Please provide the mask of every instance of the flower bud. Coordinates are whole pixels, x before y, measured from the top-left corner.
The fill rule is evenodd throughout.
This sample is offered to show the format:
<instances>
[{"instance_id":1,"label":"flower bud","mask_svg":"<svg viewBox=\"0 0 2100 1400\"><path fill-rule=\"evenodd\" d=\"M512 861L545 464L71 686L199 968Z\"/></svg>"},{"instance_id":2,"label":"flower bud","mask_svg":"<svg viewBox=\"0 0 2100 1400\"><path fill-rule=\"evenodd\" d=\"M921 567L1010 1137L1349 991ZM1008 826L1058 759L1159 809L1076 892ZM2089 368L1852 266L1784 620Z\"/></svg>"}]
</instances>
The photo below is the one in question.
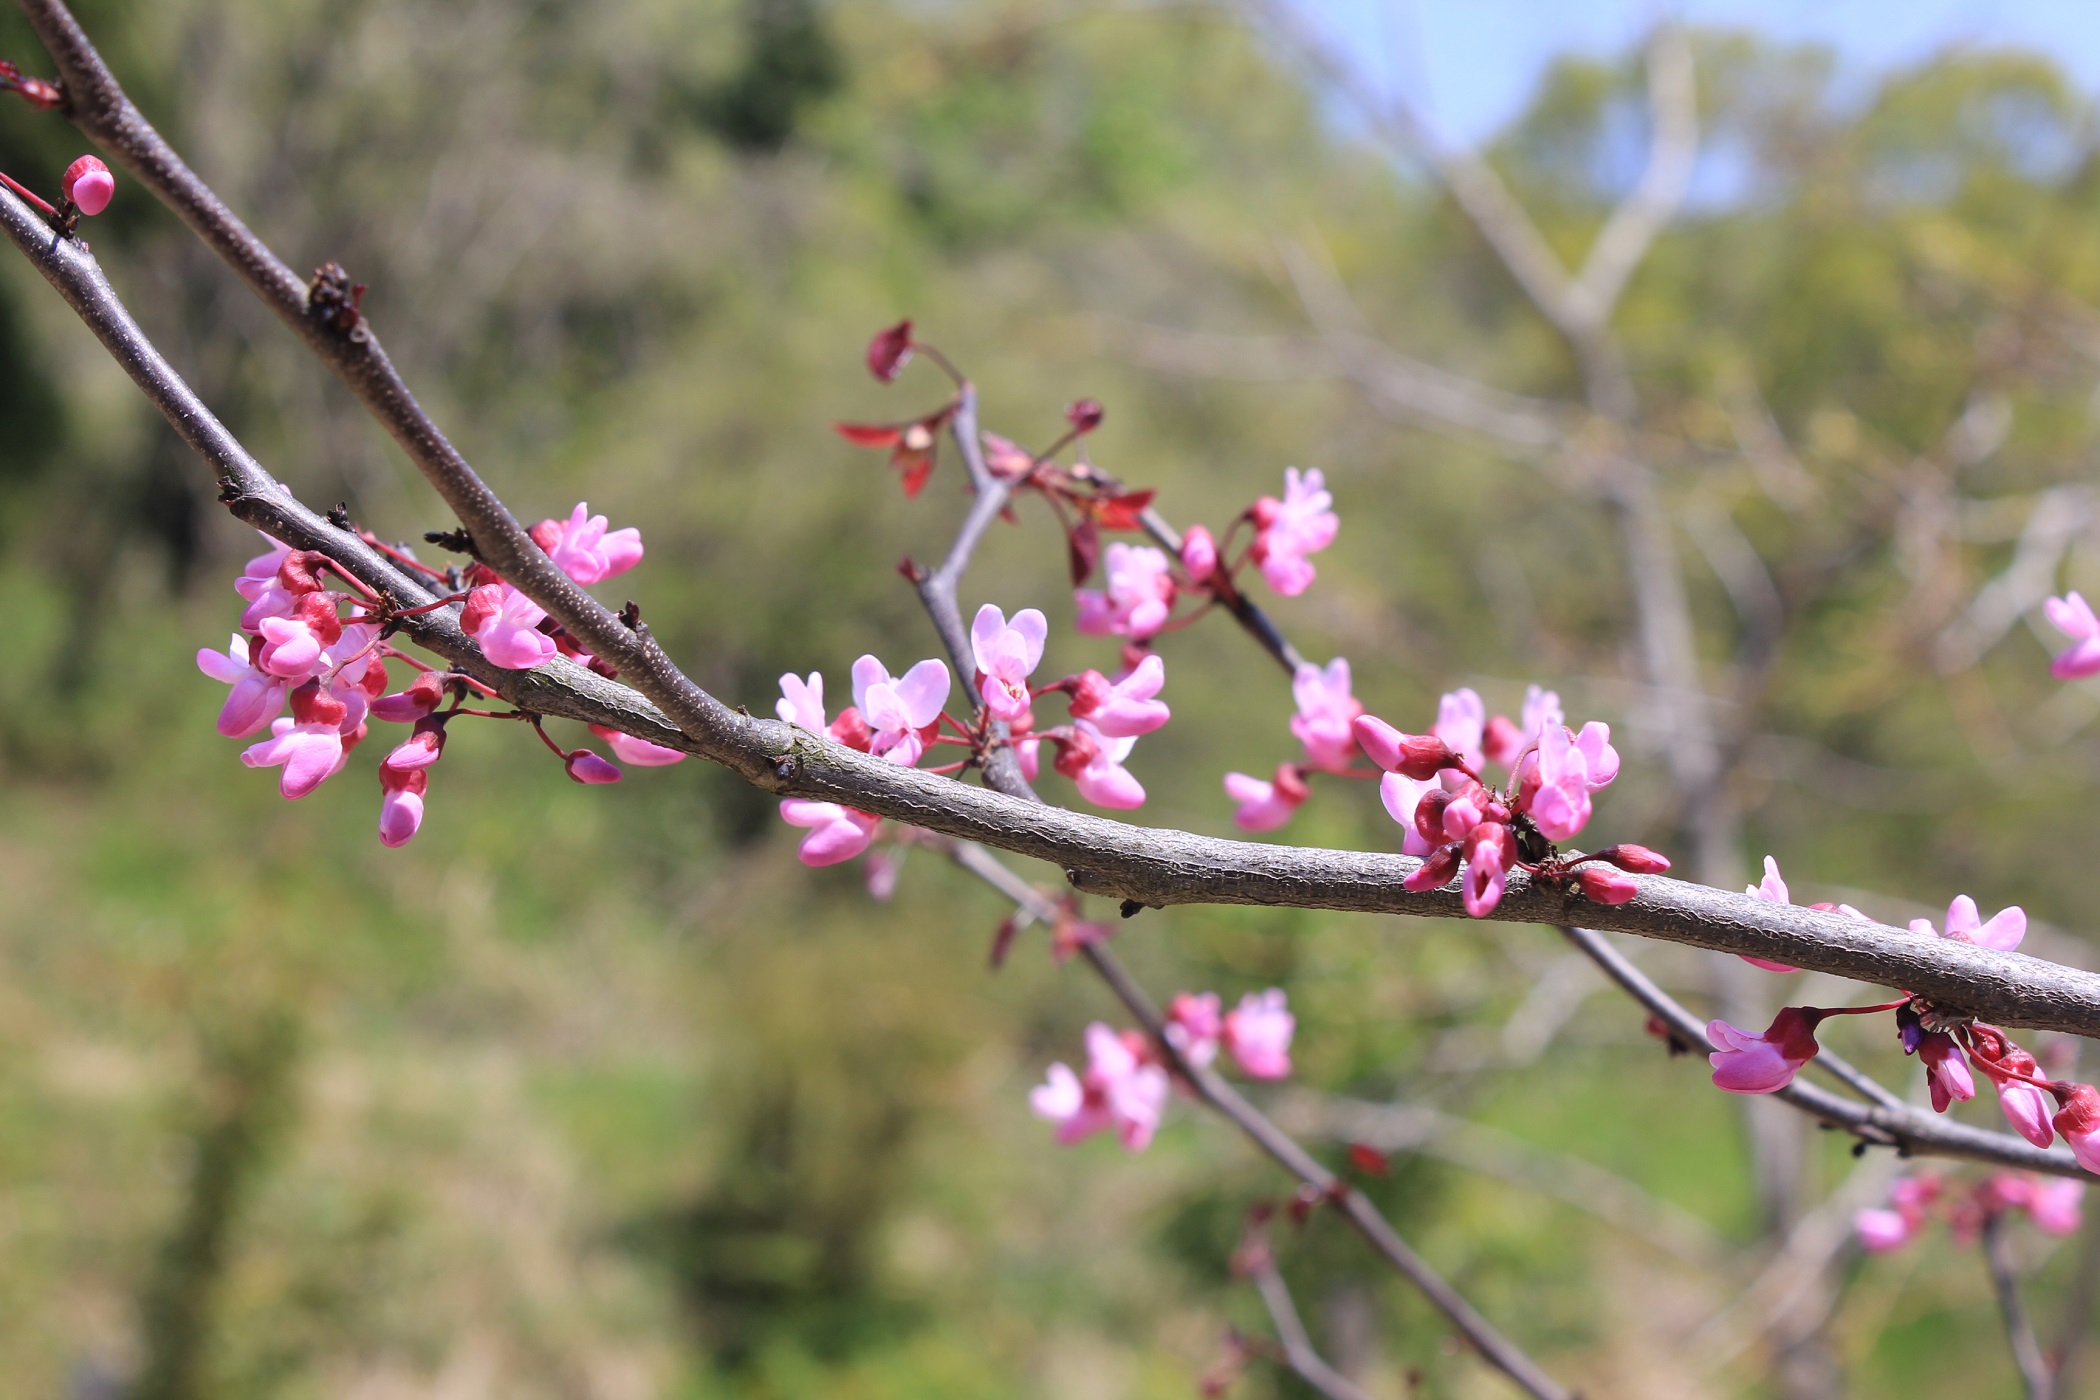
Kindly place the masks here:
<instances>
[{"instance_id":1,"label":"flower bud","mask_svg":"<svg viewBox=\"0 0 2100 1400\"><path fill-rule=\"evenodd\" d=\"M1424 840L1433 845L1441 844L1449 838L1445 835L1444 812L1453 799L1453 795L1439 786L1425 792L1418 803L1413 816L1414 827Z\"/></svg>"},{"instance_id":2,"label":"flower bud","mask_svg":"<svg viewBox=\"0 0 2100 1400\"><path fill-rule=\"evenodd\" d=\"M423 672L404 690L392 695L383 695L372 702L370 713L381 720L399 723L413 723L437 708L444 698L445 683L439 672Z\"/></svg>"},{"instance_id":3,"label":"flower bud","mask_svg":"<svg viewBox=\"0 0 2100 1400\"><path fill-rule=\"evenodd\" d=\"M1285 763L1279 765L1275 771L1274 784L1277 795L1294 806L1301 804L1310 796L1310 790L1303 769L1297 764Z\"/></svg>"},{"instance_id":4,"label":"flower bud","mask_svg":"<svg viewBox=\"0 0 2100 1400\"><path fill-rule=\"evenodd\" d=\"M1099 671L1090 669L1071 679L1069 694L1069 713L1074 718L1091 718L1112 692L1112 683Z\"/></svg>"},{"instance_id":5,"label":"flower bud","mask_svg":"<svg viewBox=\"0 0 2100 1400\"><path fill-rule=\"evenodd\" d=\"M1359 715L1352 722L1352 732L1366 755L1380 768L1420 781L1430 780L1443 768L1456 766L1461 760L1443 740L1433 735L1411 735L1403 733L1381 719L1370 715Z\"/></svg>"},{"instance_id":6,"label":"flower bud","mask_svg":"<svg viewBox=\"0 0 2100 1400\"><path fill-rule=\"evenodd\" d=\"M1066 408L1066 421L1078 433L1083 434L1093 432L1103 421L1105 410L1099 401L1090 398L1077 401Z\"/></svg>"},{"instance_id":7,"label":"flower bud","mask_svg":"<svg viewBox=\"0 0 2100 1400\"><path fill-rule=\"evenodd\" d=\"M446 736L446 721L440 716L426 716L417 721L410 737L394 749L382 763L382 773L404 773L430 768L441 756Z\"/></svg>"},{"instance_id":8,"label":"flower bud","mask_svg":"<svg viewBox=\"0 0 2100 1400\"><path fill-rule=\"evenodd\" d=\"M1208 529L1201 525L1193 525L1184 533L1181 551L1181 561L1191 580L1198 583L1208 580L1216 570L1218 562L1215 540Z\"/></svg>"},{"instance_id":9,"label":"flower bud","mask_svg":"<svg viewBox=\"0 0 2100 1400\"><path fill-rule=\"evenodd\" d=\"M1492 848L1499 858L1499 866L1506 871L1517 864L1518 853L1514 835L1508 826L1498 822L1481 821L1470 830L1461 844L1465 860L1470 863L1479 859L1484 849Z\"/></svg>"},{"instance_id":10,"label":"flower bud","mask_svg":"<svg viewBox=\"0 0 2100 1400\"><path fill-rule=\"evenodd\" d=\"M347 706L340 700L322 689L317 681L308 681L293 690L290 695L290 704L294 723L298 725L320 724L339 725L348 716Z\"/></svg>"},{"instance_id":11,"label":"flower bud","mask_svg":"<svg viewBox=\"0 0 2100 1400\"><path fill-rule=\"evenodd\" d=\"M1507 717L1499 714L1490 718L1485 725L1482 745L1485 756L1490 760L1505 767L1511 767L1523 749L1523 732Z\"/></svg>"},{"instance_id":12,"label":"flower bud","mask_svg":"<svg viewBox=\"0 0 2100 1400\"><path fill-rule=\"evenodd\" d=\"M1671 862L1659 853L1645 847L1630 843L1620 843L1597 852L1595 857L1628 872L1640 874L1660 873L1671 869Z\"/></svg>"},{"instance_id":13,"label":"flower bud","mask_svg":"<svg viewBox=\"0 0 2100 1400\"><path fill-rule=\"evenodd\" d=\"M1058 751L1053 761L1053 768L1066 777L1075 779L1098 757L1099 747L1089 735L1076 727L1065 736L1057 738Z\"/></svg>"},{"instance_id":14,"label":"flower bud","mask_svg":"<svg viewBox=\"0 0 2100 1400\"><path fill-rule=\"evenodd\" d=\"M828 729L829 736L835 741L864 753L870 750L872 742L872 731L856 707L848 706L831 724Z\"/></svg>"},{"instance_id":15,"label":"flower bud","mask_svg":"<svg viewBox=\"0 0 2100 1400\"><path fill-rule=\"evenodd\" d=\"M468 636L475 636L500 609L502 602L502 590L500 585L484 585L470 590L463 606L460 621L461 628Z\"/></svg>"},{"instance_id":16,"label":"flower bud","mask_svg":"<svg viewBox=\"0 0 2100 1400\"><path fill-rule=\"evenodd\" d=\"M623 776L618 768L589 749L579 748L565 758L565 767L571 779L584 784L606 784L620 781Z\"/></svg>"},{"instance_id":17,"label":"flower bud","mask_svg":"<svg viewBox=\"0 0 2100 1400\"><path fill-rule=\"evenodd\" d=\"M1440 847L1424 859L1420 868L1402 882L1409 891L1422 892L1437 889L1448 883L1458 872L1460 861L1460 847L1455 843Z\"/></svg>"},{"instance_id":18,"label":"flower bud","mask_svg":"<svg viewBox=\"0 0 2100 1400\"><path fill-rule=\"evenodd\" d=\"M1631 901L1639 892L1637 884L1628 875L1593 865L1581 869L1578 876L1581 892L1586 899L1602 905L1617 905Z\"/></svg>"},{"instance_id":19,"label":"flower bud","mask_svg":"<svg viewBox=\"0 0 2100 1400\"><path fill-rule=\"evenodd\" d=\"M61 187L64 195L86 215L95 215L107 208L114 194L114 182L112 174L100 159L92 155L83 155L69 166L62 177Z\"/></svg>"},{"instance_id":20,"label":"flower bud","mask_svg":"<svg viewBox=\"0 0 2100 1400\"><path fill-rule=\"evenodd\" d=\"M871 373L882 382L894 382L909 361L913 350L912 320L906 319L879 332L871 340L866 351L866 363Z\"/></svg>"}]
</instances>

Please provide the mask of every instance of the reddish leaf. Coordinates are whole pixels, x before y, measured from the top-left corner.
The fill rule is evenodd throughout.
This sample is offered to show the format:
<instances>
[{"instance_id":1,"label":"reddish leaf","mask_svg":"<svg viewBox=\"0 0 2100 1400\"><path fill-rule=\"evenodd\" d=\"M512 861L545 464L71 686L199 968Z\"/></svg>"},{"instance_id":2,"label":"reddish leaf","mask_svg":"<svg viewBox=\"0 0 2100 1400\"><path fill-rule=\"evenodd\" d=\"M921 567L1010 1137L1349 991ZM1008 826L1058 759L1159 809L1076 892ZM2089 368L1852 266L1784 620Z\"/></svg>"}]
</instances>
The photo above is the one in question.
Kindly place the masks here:
<instances>
[{"instance_id":1,"label":"reddish leaf","mask_svg":"<svg viewBox=\"0 0 2100 1400\"><path fill-rule=\"evenodd\" d=\"M1008 956L1018 931L1017 921L1013 916L1009 916L999 924L992 942L989 955L989 967L996 971L1002 967Z\"/></svg>"},{"instance_id":2,"label":"reddish leaf","mask_svg":"<svg viewBox=\"0 0 2100 1400\"><path fill-rule=\"evenodd\" d=\"M834 430L852 444L867 447L894 447L901 441L904 431L903 425L834 423Z\"/></svg>"},{"instance_id":3,"label":"reddish leaf","mask_svg":"<svg viewBox=\"0 0 2100 1400\"><path fill-rule=\"evenodd\" d=\"M907 498L915 498L923 488L935 465L935 454L930 444L925 450L916 452L901 448L892 456L892 464L898 468L902 475L902 485Z\"/></svg>"},{"instance_id":4,"label":"reddish leaf","mask_svg":"<svg viewBox=\"0 0 2100 1400\"><path fill-rule=\"evenodd\" d=\"M1068 548L1073 586L1077 587L1085 583L1092 573L1099 558L1100 548L1098 533L1094 522L1089 516L1082 516L1067 532Z\"/></svg>"},{"instance_id":5,"label":"reddish leaf","mask_svg":"<svg viewBox=\"0 0 2100 1400\"><path fill-rule=\"evenodd\" d=\"M1134 531L1142 528L1140 516L1150 505L1156 493L1152 488L1106 497L1094 497L1085 502L1088 512L1098 522L1100 529Z\"/></svg>"},{"instance_id":6,"label":"reddish leaf","mask_svg":"<svg viewBox=\"0 0 2100 1400\"><path fill-rule=\"evenodd\" d=\"M1347 1153L1350 1163L1358 1170L1368 1174L1383 1177L1390 1173L1390 1161L1384 1152L1363 1143L1353 1143L1348 1146Z\"/></svg>"},{"instance_id":7,"label":"reddish leaf","mask_svg":"<svg viewBox=\"0 0 2100 1400\"><path fill-rule=\"evenodd\" d=\"M906 319L877 333L870 341L866 354L866 362L872 374L882 382L893 382L910 360L913 348L911 319Z\"/></svg>"}]
</instances>

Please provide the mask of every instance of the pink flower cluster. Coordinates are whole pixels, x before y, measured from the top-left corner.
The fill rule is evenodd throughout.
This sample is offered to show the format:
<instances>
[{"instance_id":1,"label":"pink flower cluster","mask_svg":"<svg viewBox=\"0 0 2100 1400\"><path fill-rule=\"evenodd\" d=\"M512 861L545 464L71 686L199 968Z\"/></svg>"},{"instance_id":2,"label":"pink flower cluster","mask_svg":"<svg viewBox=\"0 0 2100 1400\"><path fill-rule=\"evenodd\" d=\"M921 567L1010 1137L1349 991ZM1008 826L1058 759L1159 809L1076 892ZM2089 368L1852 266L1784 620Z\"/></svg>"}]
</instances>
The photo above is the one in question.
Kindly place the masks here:
<instances>
[{"instance_id":1,"label":"pink flower cluster","mask_svg":"<svg viewBox=\"0 0 2100 1400\"><path fill-rule=\"evenodd\" d=\"M1387 774L1380 782L1383 805L1404 830L1403 851L1426 858L1404 884L1416 891L1436 890L1462 874L1462 899L1470 916L1485 917L1500 903L1511 871L1522 866L1544 880L1575 884L1586 899L1605 904L1625 903L1639 892L1629 875L1667 870L1669 861L1644 847L1621 844L1589 856L1562 856L1554 846L1579 834L1593 814L1593 795L1614 781L1621 764L1606 724L1594 720L1575 733L1563 721L1557 696L1531 687L1520 726L1500 714L1489 720L1479 696L1468 688L1442 696L1437 722L1428 734L1406 734L1375 715L1357 715L1351 728L1363 752ZM1489 759L1507 768L1508 780L1498 788L1482 781L1482 768Z\"/></svg>"},{"instance_id":2,"label":"pink flower cluster","mask_svg":"<svg viewBox=\"0 0 2100 1400\"><path fill-rule=\"evenodd\" d=\"M1060 1061L1048 1067L1046 1082L1031 1091L1030 1106L1037 1115L1056 1124L1058 1143L1071 1144L1103 1130L1113 1132L1128 1151L1141 1151L1151 1142L1163 1112L1172 1080L1157 1047L1135 1029L1119 1032L1098 1021L1087 1030L1088 1068L1079 1074ZM1291 1071L1289 1051L1296 1024L1280 988L1246 995L1236 1008L1221 1015L1221 999L1214 993L1176 995L1170 1006L1165 1034L1173 1047L1191 1065L1204 1068L1215 1061L1221 1046L1250 1078L1285 1079Z\"/></svg>"},{"instance_id":3,"label":"pink flower cluster","mask_svg":"<svg viewBox=\"0 0 2100 1400\"><path fill-rule=\"evenodd\" d=\"M196 655L200 671L230 688L216 725L226 737L245 738L269 729L270 737L246 748L240 758L249 767L278 768L281 795L296 801L345 767L350 752L367 736L369 719L414 725L413 733L381 763L380 839L388 846L404 845L421 828L429 771L441 755L447 726L468 689L482 689L466 677L433 670L382 640L382 625L392 615L379 600L318 552L298 551L265 536L267 551L249 560L234 585L246 604L226 652L205 648ZM460 596L462 629L475 638L492 664L515 670L538 665L564 648L565 637L528 598L476 565L487 580ZM595 582L633 567L643 553L638 531L607 532L605 517L591 517L580 503L568 522L542 521L531 534L580 583ZM678 762L683 753L601 728L613 751L627 761L650 766ZM587 783L617 782L620 770L587 749L565 752L548 740L573 779ZM411 687L389 695L388 661L401 660L419 672ZM325 581L332 572L356 592L333 592ZM456 698L451 710L439 711L449 693Z\"/></svg>"},{"instance_id":4,"label":"pink flower cluster","mask_svg":"<svg viewBox=\"0 0 2100 1400\"><path fill-rule=\"evenodd\" d=\"M1888 1206L1855 1212L1854 1229L1862 1248L1870 1253L1889 1253L1902 1249L1920 1233L1938 1206L1958 1243L1973 1243L1986 1220L2022 1210L2041 1233L2061 1238L2075 1234L2081 1225L2085 1183L2074 1179L2038 1176L2030 1173L1995 1172L1958 1198L1947 1191L1941 1177L1929 1174L1901 1177L1891 1184Z\"/></svg>"},{"instance_id":5,"label":"pink flower cluster","mask_svg":"<svg viewBox=\"0 0 2100 1400\"><path fill-rule=\"evenodd\" d=\"M892 678L879 658L864 654L852 667L854 701L834 722L826 722L823 677L814 671L805 679L788 673L780 678L781 696L775 708L780 719L814 733L824 733L850 747L908 767L917 765L936 732L952 683L946 664L934 658L918 662L901 678ZM779 804L781 815L789 824L810 831L799 847L799 857L806 866L823 867L852 859L867 850L881 819L872 814L829 802L788 799Z\"/></svg>"},{"instance_id":6,"label":"pink flower cluster","mask_svg":"<svg viewBox=\"0 0 2100 1400\"><path fill-rule=\"evenodd\" d=\"M1352 777L1362 772L1353 765L1359 749L1352 725L1365 709L1353 696L1350 666L1345 658L1334 658L1324 670L1309 663L1299 666L1292 685L1297 710L1290 722L1291 731L1305 749L1303 762L1279 764L1272 781L1235 772L1225 775L1224 790L1238 805L1234 819L1239 828L1252 832L1274 830L1285 824L1309 794L1308 776L1315 771Z\"/></svg>"}]
</instances>

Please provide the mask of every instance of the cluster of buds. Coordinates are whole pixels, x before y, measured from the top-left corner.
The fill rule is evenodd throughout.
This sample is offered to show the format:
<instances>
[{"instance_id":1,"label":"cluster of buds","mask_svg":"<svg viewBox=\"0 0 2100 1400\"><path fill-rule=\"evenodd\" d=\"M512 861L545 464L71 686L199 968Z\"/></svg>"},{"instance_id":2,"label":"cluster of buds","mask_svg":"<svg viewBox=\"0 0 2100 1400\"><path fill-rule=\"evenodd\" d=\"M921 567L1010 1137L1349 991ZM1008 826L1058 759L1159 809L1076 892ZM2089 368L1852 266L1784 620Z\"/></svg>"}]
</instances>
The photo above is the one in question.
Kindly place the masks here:
<instances>
[{"instance_id":1,"label":"cluster of buds","mask_svg":"<svg viewBox=\"0 0 2100 1400\"><path fill-rule=\"evenodd\" d=\"M621 770L588 748L565 750L547 735L537 714L467 709L467 700L494 693L466 675L439 670L393 646L389 639L401 617L461 603L461 624L492 664L511 669L535 667L563 651L591 663L531 601L478 563L467 581L422 565L404 552L370 541L402 563L448 583L472 582L475 586L414 610L395 610L323 553L293 549L266 536L267 551L249 560L234 586L247 605L225 653L206 648L196 654L199 670L230 688L216 725L227 738L248 738L269 729L270 736L242 751L244 765L280 769L279 788L286 799L301 799L344 768L373 720L411 725L411 734L381 763L380 839L389 847L404 845L421 828L430 772L442 755L448 724L463 716L528 721L577 782L596 784L619 781ZM568 522L542 521L532 535L578 583L596 582L633 566L643 554L638 531L607 532L605 519L579 504ZM631 764L657 766L681 761L682 752L594 726L615 754ZM389 694L391 661L399 661L418 672L409 687ZM329 587L330 579L344 583L349 593Z\"/></svg>"},{"instance_id":2,"label":"cluster of buds","mask_svg":"<svg viewBox=\"0 0 2100 1400\"><path fill-rule=\"evenodd\" d=\"M1097 1021L1086 1030L1087 1066L1080 1074L1061 1062L1050 1065L1045 1082L1030 1093L1030 1106L1037 1115L1055 1124L1057 1141L1069 1145L1101 1131L1112 1131L1128 1151L1142 1151L1152 1140L1176 1077L1162 1048L1137 1030L1121 1031ZM1171 1004L1164 1033L1174 1052L1192 1067L1208 1067L1223 1049L1248 1077L1270 1080L1286 1078L1291 1070L1289 1051L1296 1025L1282 990L1273 988L1245 996L1234 1010L1221 1014L1221 999L1214 993L1176 995Z\"/></svg>"},{"instance_id":3,"label":"cluster of buds","mask_svg":"<svg viewBox=\"0 0 2100 1400\"><path fill-rule=\"evenodd\" d=\"M1500 715L1488 717L1479 695L1467 688L1441 697L1438 721L1427 734L1406 734L1373 714L1356 715L1350 726L1360 748L1385 775L1380 782L1382 802L1403 829L1403 851L1425 857L1421 866L1403 883L1413 891L1434 890L1461 876L1464 905L1471 917L1485 917L1498 906L1512 870L1527 870L1534 878L1573 888L1601 905L1629 902L1639 891L1630 875L1667 871L1668 859L1644 847L1622 843L1589 855L1557 849L1585 828L1593 812L1592 797L1616 778L1620 761L1605 723L1591 720L1578 732L1566 726L1556 695L1531 687L1520 724ZM1490 760L1506 769L1507 780L1495 786L1481 776Z\"/></svg>"},{"instance_id":4,"label":"cluster of buds","mask_svg":"<svg viewBox=\"0 0 2100 1400\"><path fill-rule=\"evenodd\" d=\"M2060 1238L2075 1234L2081 1225L2085 1183L2074 1179L2038 1176L2030 1173L1994 1172L1965 1191L1955 1191L1942 1176L1926 1173L1898 1178L1891 1186L1887 1206L1860 1210L1853 1217L1854 1230L1861 1247L1869 1253L1892 1253L1908 1245L1936 1214L1945 1220L1957 1244L1972 1245L1988 1222L2021 1211L2041 1233Z\"/></svg>"}]
</instances>

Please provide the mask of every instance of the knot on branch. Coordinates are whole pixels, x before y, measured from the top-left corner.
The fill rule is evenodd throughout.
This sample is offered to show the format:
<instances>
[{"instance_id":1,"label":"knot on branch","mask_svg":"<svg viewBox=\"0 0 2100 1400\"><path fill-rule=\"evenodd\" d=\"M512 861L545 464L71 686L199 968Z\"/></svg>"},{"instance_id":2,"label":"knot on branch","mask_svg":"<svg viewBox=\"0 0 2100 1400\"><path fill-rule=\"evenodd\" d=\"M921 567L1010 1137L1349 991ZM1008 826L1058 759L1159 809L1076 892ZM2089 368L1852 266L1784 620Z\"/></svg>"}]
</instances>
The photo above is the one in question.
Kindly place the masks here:
<instances>
[{"instance_id":1,"label":"knot on branch","mask_svg":"<svg viewBox=\"0 0 2100 1400\"><path fill-rule=\"evenodd\" d=\"M365 338L361 301L367 289L366 284L353 282L338 262L329 261L317 268L309 285L307 299L309 313L321 322L360 341Z\"/></svg>"}]
</instances>

